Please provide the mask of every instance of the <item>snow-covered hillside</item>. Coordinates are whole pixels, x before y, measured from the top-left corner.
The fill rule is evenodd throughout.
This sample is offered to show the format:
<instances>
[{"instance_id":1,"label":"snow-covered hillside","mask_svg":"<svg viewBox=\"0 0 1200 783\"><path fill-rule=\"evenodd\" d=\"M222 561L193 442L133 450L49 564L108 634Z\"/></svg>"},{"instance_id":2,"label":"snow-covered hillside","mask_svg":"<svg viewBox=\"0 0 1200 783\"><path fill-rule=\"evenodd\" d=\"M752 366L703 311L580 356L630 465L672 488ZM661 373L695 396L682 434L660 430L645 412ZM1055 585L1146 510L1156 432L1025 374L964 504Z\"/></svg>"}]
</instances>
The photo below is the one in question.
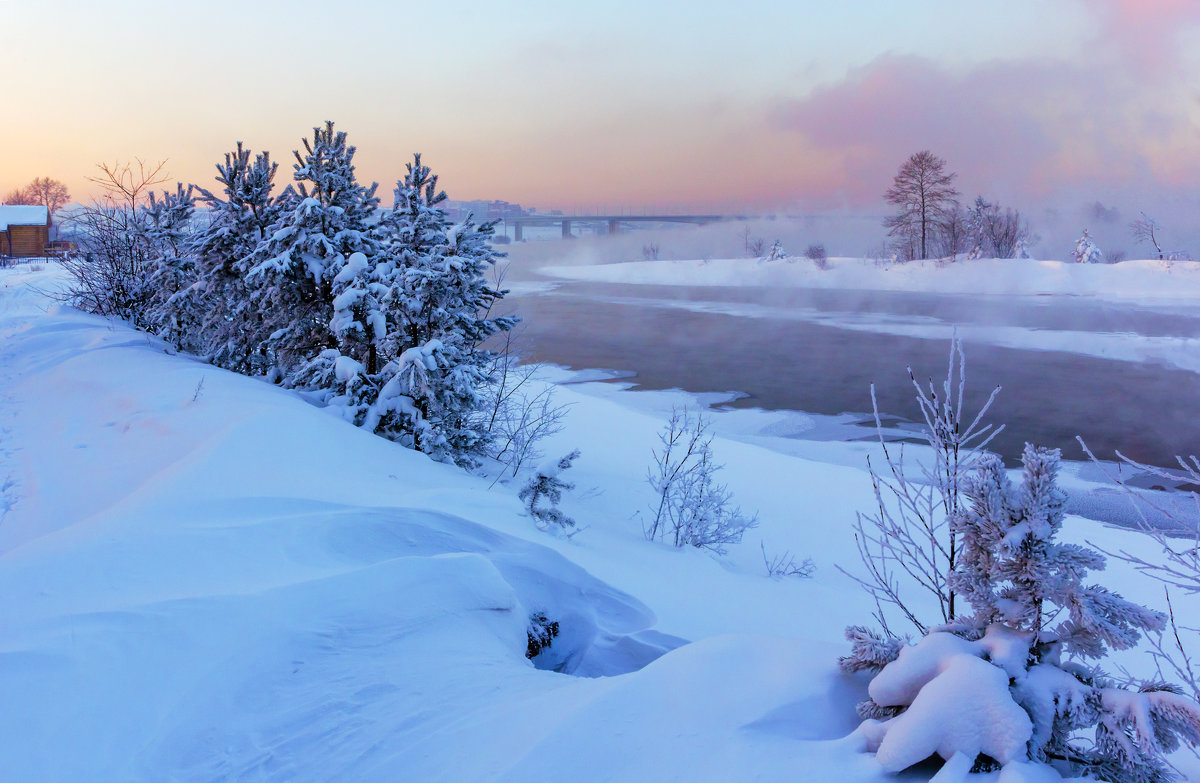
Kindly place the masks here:
<instances>
[{"instance_id":1,"label":"snow-covered hillside","mask_svg":"<svg viewBox=\"0 0 1200 783\"><path fill-rule=\"evenodd\" d=\"M168 353L145 334L56 305L42 292L56 285L56 271L0 270L0 693L0 769L13 781L312 780L835 780L850 783L892 779L865 749L854 710L867 682L837 673L843 626L869 620L870 602L834 566L856 564L848 523L873 497L865 471L850 464L862 445L826 444L826 455L803 459L772 450L762 437L713 443L738 502L760 512L762 525L723 559L643 541L639 513L650 501L644 473L669 394L641 396L593 383L561 387L561 399L575 406L549 451L583 450L571 477L579 486L563 507L586 529L568 540L539 532L521 512L516 485L486 481L362 431L276 387ZM776 582L763 574L759 545L814 558L816 578ZM542 611L562 628L539 670L525 658L527 619ZM1153 543L1075 519L1069 533L1152 556ZM1157 603L1158 587L1115 565L1111 584L1131 597Z\"/></svg>"}]
</instances>

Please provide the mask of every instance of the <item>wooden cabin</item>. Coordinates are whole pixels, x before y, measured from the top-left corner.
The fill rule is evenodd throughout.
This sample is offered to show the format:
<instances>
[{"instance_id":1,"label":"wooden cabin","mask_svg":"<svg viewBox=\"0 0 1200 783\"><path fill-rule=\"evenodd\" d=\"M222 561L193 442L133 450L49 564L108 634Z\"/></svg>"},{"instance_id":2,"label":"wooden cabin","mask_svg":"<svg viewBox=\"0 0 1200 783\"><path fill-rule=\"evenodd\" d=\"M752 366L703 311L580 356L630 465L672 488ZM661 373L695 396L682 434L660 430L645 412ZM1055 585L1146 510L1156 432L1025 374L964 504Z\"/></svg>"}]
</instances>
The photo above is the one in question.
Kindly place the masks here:
<instances>
[{"instance_id":1,"label":"wooden cabin","mask_svg":"<svg viewBox=\"0 0 1200 783\"><path fill-rule=\"evenodd\" d=\"M50 219L49 210L44 206L10 205L0 205L0 257L6 256L19 258L44 256L49 242Z\"/></svg>"}]
</instances>

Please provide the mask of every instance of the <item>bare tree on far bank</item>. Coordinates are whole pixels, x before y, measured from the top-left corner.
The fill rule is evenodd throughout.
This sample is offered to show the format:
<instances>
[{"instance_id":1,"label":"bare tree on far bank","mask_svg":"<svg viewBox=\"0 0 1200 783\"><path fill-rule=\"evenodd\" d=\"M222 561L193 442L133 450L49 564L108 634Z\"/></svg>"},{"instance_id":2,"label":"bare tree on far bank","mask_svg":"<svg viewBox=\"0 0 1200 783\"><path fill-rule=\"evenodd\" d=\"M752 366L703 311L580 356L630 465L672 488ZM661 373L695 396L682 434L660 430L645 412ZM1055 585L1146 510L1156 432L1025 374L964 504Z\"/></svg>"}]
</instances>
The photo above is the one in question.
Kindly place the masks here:
<instances>
[{"instance_id":1,"label":"bare tree on far bank","mask_svg":"<svg viewBox=\"0 0 1200 783\"><path fill-rule=\"evenodd\" d=\"M955 209L959 193L952 184L957 174L948 171L946 161L925 149L913 155L902 164L891 185L884 195L885 201L898 208L897 213L885 219L884 224L902 256L908 260L928 258L940 225L944 225Z\"/></svg>"}]
</instances>

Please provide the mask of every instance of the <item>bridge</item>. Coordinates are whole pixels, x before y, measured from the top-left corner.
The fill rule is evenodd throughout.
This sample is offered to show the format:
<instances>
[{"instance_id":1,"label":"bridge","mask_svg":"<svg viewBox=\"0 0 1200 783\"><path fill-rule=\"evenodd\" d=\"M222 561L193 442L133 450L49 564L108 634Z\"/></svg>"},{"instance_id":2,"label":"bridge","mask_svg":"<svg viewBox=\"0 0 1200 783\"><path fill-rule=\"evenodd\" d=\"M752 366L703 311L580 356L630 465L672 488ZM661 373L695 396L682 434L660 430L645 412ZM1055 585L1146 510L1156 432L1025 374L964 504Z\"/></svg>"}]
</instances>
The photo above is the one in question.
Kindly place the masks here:
<instances>
[{"instance_id":1,"label":"bridge","mask_svg":"<svg viewBox=\"0 0 1200 783\"><path fill-rule=\"evenodd\" d=\"M746 220L752 217L744 215L593 215L589 216L571 215L545 215L532 214L504 218L504 224L514 226L515 241L523 241L523 227L528 226L542 226L561 225L562 238L572 238L571 228L574 223L602 224L607 226L608 233L613 234L619 231L620 223L687 223L701 225L723 221Z\"/></svg>"}]
</instances>

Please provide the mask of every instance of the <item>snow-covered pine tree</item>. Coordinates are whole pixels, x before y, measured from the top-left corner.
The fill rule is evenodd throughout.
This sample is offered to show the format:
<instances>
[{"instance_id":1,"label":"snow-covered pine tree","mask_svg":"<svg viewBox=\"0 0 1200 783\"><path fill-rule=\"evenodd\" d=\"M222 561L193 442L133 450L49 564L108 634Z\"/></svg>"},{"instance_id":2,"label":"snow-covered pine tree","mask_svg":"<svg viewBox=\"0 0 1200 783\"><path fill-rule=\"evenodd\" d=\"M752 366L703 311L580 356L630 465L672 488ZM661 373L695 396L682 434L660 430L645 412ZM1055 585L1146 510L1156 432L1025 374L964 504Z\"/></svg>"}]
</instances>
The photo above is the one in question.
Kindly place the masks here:
<instances>
[{"instance_id":1,"label":"snow-covered pine tree","mask_svg":"<svg viewBox=\"0 0 1200 783\"><path fill-rule=\"evenodd\" d=\"M1060 651L1074 657L1097 659L1104 657L1108 648L1120 650L1135 646L1142 631L1162 629L1165 616L1123 599L1103 587L1082 583L1089 570L1102 570L1106 561L1101 554L1084 546L1056 542L1064 517L1065 495L1056 484L1060 458L1058 450L1040 449L1027 444L1022 457L1024 481L1020 490L1012 486L998 457L990 454L963 486L970 505L949 522L962 543L957 567L950 577L951 586L969 602L975 614L958 618L963 625L983 629L997 622L1029 636L1032 654L1039 660L1051 654L1056 660ZM1062 618L1051 628L1051 618Z\"/></svg>"},{"instance_id":2,"label":"snow-covered pine tree","mask_svg":"<svg viewBox=\"0 0 1200 783\"><path fill-rule=\"evenodd\" d=\"M197 270L189 248L195 204L192 185L185 187L179 182L175 192L163 191L160 199L151 191L147 204L139 207L135 225L139 241L145 246L149 271L146 281L148 302L141 328L147 328L177 347L196 348L201 313L197 309L177 306L185 297L185 293L197 280Z\"/></svg>"},{"instance_id":3,"label":"snow-covered pine tree","mask_svg":"<svg viewBox=\"0 0 1200 783\"><path fill-rule=\"evenodd\" d=\"M569 469L574 461L580 456L580 451L576 449L556 461L551 461L540 466L519 493L518 497L525 503L526 512L534 519L540 528L545 529L555 526L562 528L575 527L575 521L558 509L564 491L574 489L574 484L561 479L562 471Z\"/></svg>"},{"instance_id":4,"label":"snow-covered pine tree","mask_svg":"<svg viewBox=\"0 0 1200 783\"><path fill-rule=\"evenodd\" d=\"M339 342L331 327L334 311L333 281L341 273L351 253L374 256L378 246L369 222L378 203L375 193L376 185L364 186L357 181L353 160L356 147L346 144L346 134L328 121L324 128L314 128L312 140L304 139L304 151L295 151L294 178L298 186L294 207L283 214L254 252L239 264L250 287L250 301L263 315L262 333L279 379L309 388L322 388L334 379L322 371L329 364L320 357L323 350L336 349Z\"/></svg>"},{"instance_id":5,"label":"snow-covered pine tree","mask_svg":"<svg viewBox=\"0 0 1200 783\"><path fill-rule=\"evenodd\" d=\"M936 753L962 774L982 761L1001 764L1055 761L1065 771L1115 783L1160 783L1174 779L1164 756L1185 743L1200 744L1200 706L1165 684L1154 682L1136 688L1120 685L1063 656L1087 660L1136 645L1142 631L1162 629L1165 617L1099 586L1083 583L1088 571L1103 568L1104 558L1092 549L1055 540L1062 526L1065 495L1056 485L1059 452L1027 446L1023 454L1024 479L1021 487L1012 486L998 457L988 456L962 488L969 502L950 520L962 548L949 582L975 611L927 633L913 645L901 644L859 627L847 630L854 650L840 662L845 671L877 671L868 688L870 699L858 708L867 721L859 728L884 768L897 772ZM1089 728L1096 734L1091 747L1079 743L1079 734Z\"/></svg>"},{"instance_id":6,"label":"snow-covered pine tree","mask_svg":"<svg viewBox=\"0 0 1200 783\"><path fill-rule=\"evenodd\" d=\"M788 256L782 245L781 240L776 239L765 257L761 260L765 262L774 262L788 259Z\"/></svg>"},{"instance_id":7,"label":"snow-covered pine tree","mask_svg":"<svg viewBox=\"0 0 1200 783\"><path fill-rule=\"evenodd\" d=\"M387 332L379 347L390 357L378 374L379 395L364 418L364 426L412 446L440 460L451 460L465 467L474 464L486 445L486 426L479 416L478 390L487 377L493 354L479 347L490 335L513 328L515 317L490 317L490 309L505 293L487 284L486 271L503 256L491 246L494 223L475 224L471 218L452 226L442 205L447 196L437 186L438 180L417 154L404 179L396 185L394 205L380 220L379 231L384 259L376 266L379 294L388 305L382 310Z\"/></svg>"},{"instance_id":8,"label":"snow-covered pine tree","mask_svg":"<svg viewBox=\"0 0 1200 783\"><path fill-rule=\"evenodd\" d=\"M358 425L363 424L383 385L379 374L382 349L389 334L389 309L395 303L391 281L394 264L381 252L369 257L360 251L348 256L340 272L331 280L332 312L329 328L337 342L337 347L326 349L299 370L294 380L300 388L321 390L325 404L340 407L343 418ZM436 365L436 357L414 357L420 365L418 375L406 379L421 387L426 382L427 360Z\"/></svg>"},{"instance_id":9,"label":"snow-covered pine tree","mask_svg":"<svg viewBox=\"0 0 1200 783\"><path fill-rule=\"evenodd\" d=\"M1072 253L1073 260L1077 263L1103 263L1104 257L1102 252L1090 237L1086 228L1081 237L1077 242L1076 246Z\"/></svg>"},{"instance_id":10,"label":"snow-covered pine tree","mask_svg":"<svg viewBox=\"0 0 1200 783\"><path fill-rule=\"evenodd\" d=\"M967 260L974 260L984 257L988 251L988 242L985 229L986 213L994 206L981 196L977 196L976 200L966 213L965 228L969 248L967 254Z\"/></svg>"},{"instance_id":11,"label":"snow-covered pine tree","mask_svg":"<svg viewBox=\"0 0 1200 783\"><path fill-rule=\"evenodd\" d=\"M272 227L292 202L294 192L289 186L279 198L272 195L278 164L271 160L269 152L258 153L251 163L251 152L238 142L235 150L225 154L224 164L218 163L216 180L221 186L219 194L198 187L199 201L207 207L207 223L196 236L192 251L196 259L199 279L178 306L200 308L205 313L201 328L204 338L204 352L217 365L247 374L263 374L269 369L266 356L260 349L265 340L262 313L250 304L250 294L245 278L246 266L241 263L267 238Z\"/></svg>"}]
</instances>

